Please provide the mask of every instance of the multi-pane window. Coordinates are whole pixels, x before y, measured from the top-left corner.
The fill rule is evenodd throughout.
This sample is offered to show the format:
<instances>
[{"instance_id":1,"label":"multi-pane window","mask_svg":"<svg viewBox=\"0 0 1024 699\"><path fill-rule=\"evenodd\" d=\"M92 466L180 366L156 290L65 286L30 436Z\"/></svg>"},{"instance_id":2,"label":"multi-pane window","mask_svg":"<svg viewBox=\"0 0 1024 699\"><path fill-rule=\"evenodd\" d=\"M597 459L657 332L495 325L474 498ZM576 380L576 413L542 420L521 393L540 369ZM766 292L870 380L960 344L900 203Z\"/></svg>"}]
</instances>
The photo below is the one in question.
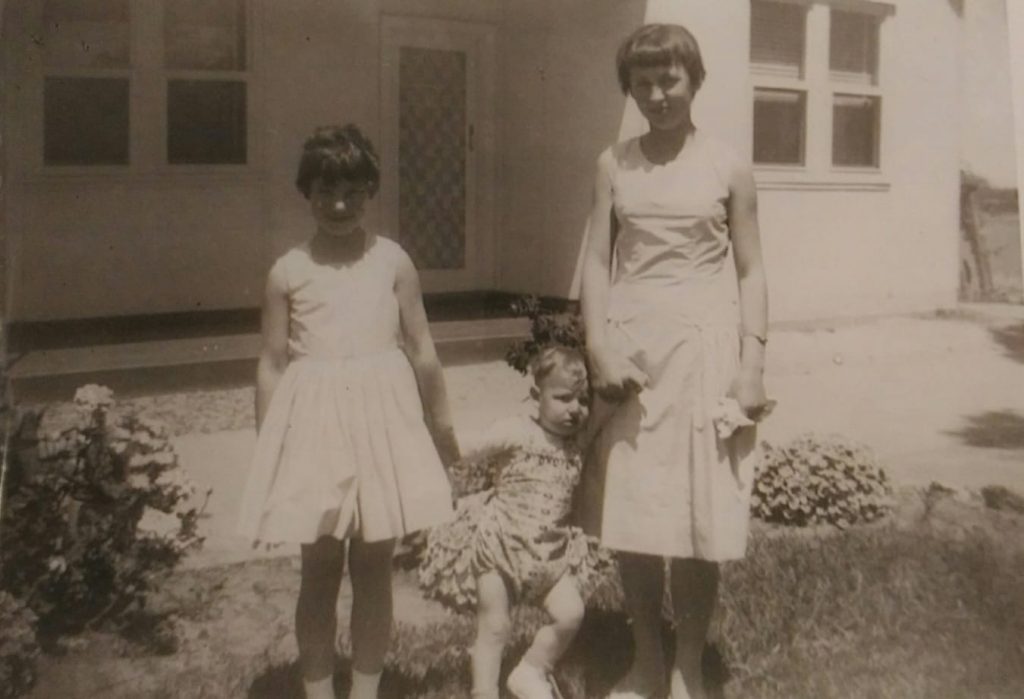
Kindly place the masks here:
<instances>
[{"instance_id":1,"label":"multi-pane window","mask_svg":"<svg viewBox=\"0 0 1024 699\"><path fill-rule=\"evenodd\" d=\"M838 166L860 166L877 167L879 163L879 123L881 100L878 95L864 94L865 89L878 85L878 53L879 19L877 15L858 13L832 8L830 13L829 50L829 77L836 90L832 93L833 107L832 130L832 164Z\"/></svg>"},{"instance_id":2,"label":"multi-pane window","mask_svg":"<svg viewBox=\"0 0 1024 699\"><path fill-rule=\"evenodd\" d=\"M878 168L880 164L880 131L882 102L879 87L879 37L882 18L873 5L865 4L862 12L854 2L842 6L811 0L751 0L750 60L753 83L753 161L760 165L798 166L813 172L831 168Z\"/></svg>"},{"instance_id":3,"label":"multi-pane window","mask_svg":"<svg viewBox=\"0 0 1024 699\"><path fill-rule=\"evenodd\" d=\"M41 42L45 75L43 85L43 161L49 165L127 165L130 159L129 102L131 68L130 31L130 10L128 0L45 0L42 10L43 20Z\"/></svg>"},{"instance_id":4,"label":"multi-pane window","mask_svg":"<svg viewBox=\"0 0 1024 699\"><path fill-rule=\"evenodd\" d=\"M165 0L164 17L164 62L168 71L167 92L167 161L172 164L244 164L246 160L246 121L247 109L245 8L243 0Z\"/></svg>"},{"instance_id":5,"label":"multi-pane window","mask_svg":"<svg viewBox=\"0 0 1024 699\"><path fill-rule=\"evenodd\" d=\"M243 165L249 162L250 79L249 30L246 0L164 0L152 3L137 3L130 0L43 0L41 4L42 99L42 161L45 166L80 166Z\"/></svg>"}]
</instances>

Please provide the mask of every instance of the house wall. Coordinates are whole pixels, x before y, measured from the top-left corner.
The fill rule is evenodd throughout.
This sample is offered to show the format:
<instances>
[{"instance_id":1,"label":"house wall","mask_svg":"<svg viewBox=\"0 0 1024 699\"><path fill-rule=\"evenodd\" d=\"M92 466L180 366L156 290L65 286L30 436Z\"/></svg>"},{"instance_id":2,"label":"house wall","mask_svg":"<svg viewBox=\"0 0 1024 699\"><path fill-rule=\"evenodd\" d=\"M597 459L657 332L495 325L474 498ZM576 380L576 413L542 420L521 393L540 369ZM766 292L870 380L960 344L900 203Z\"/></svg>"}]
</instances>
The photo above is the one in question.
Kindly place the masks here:
<instances>
[{"instance_id":1,"label":"house wall","mask_svg":"<svg viewBox=\"0 0 1024 699\"><path fill-rule=\"evenodd\" d=\"M748 53L749 0L383 0L257 0L253 94L254 166L243 172L212 174L151 172L63 176L40 175L26 147L37 124L25 118L20 92L34 89L25 78L28 56L5 27L8 131L7 247L14 291L7 301L14 321L257 306L266 270L274 256L311 233L307 205L292 185L301 142L317 124L355 121L380 143L379 17L383 14L485 22L497 29L497 144L494 286L501 290L559 296L569 295L589 205L596 157L610 143L644 128L634 106L620 94L614 75L614 52L624 35L643 21L682 21L700 40L709 76L694 105L697 124L750 153L752 111ZM948 3L898 0L887 26L881 66L884 81L881 172L873 188L842 186L842 178L791 185L758 171L762 231L774 320L928 309L955 302L957 279L960 57L958 18ZM19 26L18 8L27 0L7 1L7 23ZM367 212L371 226L382 217L375 199Z\"/></svg>"},{"instance_id":2,"label":"house wall","mask_svg":"<svg viewBox=\"0 0 1024 699\"><path fill-rule=\"evenodd\" d=\"M597 157L617 137L625 104L615 77L615 52L625 33L643 22L644 2L640 0L507 0L502 6L499 57L500 82L499 105L502 151L498 187L501 203L498 249L498 285L501 290L565 297L569 291L589 209Z\"/></svg>"},{"instance_id":3,"label":"house wall","mask_svg":"<svg viewBox=\"0 0 1024 699\"><path fill-rule=\"evenodd\" d=\"M946 2L897 2L894 15L884 23L879 75L883 86L880 191L859 191L855 188L771 187L762 182L759 194L760 215L773 318L794 319L862 315L924 310L955 305L958 281L959 194L960 42L958 18Z\"/></svg>"},{"instance_id":4,"label":"house wall","mask_svg":"<svg viewBox=\"0 0 1024 699\"><path fill-rule=\"evenodd\" d=\"M2 49L5 53L6 185L7 262L9 271L8 320L28 321L231 308L257 305L262 285L263 237L263 183L258 161L253 167L185 172L138 166L43 172L38 122L41 109L39 52L33 47L34 30L28 19L32 2L17 0L8 2ZM155 115L132 114L132 140L138 146L139 122Z\"/></svg>"}]
</instances>

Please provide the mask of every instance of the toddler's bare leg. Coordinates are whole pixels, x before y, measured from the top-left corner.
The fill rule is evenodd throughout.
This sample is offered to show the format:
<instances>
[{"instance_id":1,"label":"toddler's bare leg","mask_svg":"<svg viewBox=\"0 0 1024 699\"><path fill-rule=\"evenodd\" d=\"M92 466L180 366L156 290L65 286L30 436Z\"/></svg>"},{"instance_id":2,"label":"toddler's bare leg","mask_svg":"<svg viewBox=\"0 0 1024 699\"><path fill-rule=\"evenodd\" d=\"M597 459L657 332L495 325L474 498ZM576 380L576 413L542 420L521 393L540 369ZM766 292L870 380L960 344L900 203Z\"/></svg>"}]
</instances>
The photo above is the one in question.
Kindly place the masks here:
<instances>
[{"instance_id":1,"label":"toddler's bare leg","mask_svg":"<svg viewBox=\"0 0 1024 699\"><path fill-rule=\"evenodd\" d=\"M671 676L671 699L705 699L702 669L702 655L711 619L716 605L720 567L714 562L692 559L674 559L671 563L671 588L676 629L676 650Z\"/></svg>"},{"instance_id":2,"label":"toddler's bare leg","mask_svg":"<svg viewBox=\"0 0 1024 699\"><path fill-rule=\"evenodd\" d=\"M478 605L477 610L477 636L474 645L470 650L473 681L472 694L473 699L499 699L499 678L503 650L509 638L511 622L510 620L508 592L504 581L497 572L489 572L477 578Z\"/></svg>"},{"instance_id":3,"label":"toddler's bare leg","mask_svg":"<svg viewBox=\"0 0 1024 699\"><path fill-rule=\"evenodd\" d=\"M550 672L568 648L579 629L584 617L585 605L574 579L571 575L563 575L544 599L544 607L552 619L552 623L541 627L536 634L532 644L524 656L525 661L546 672Z\"/></svg>"},{"instance_id":4,"label":"toddler's bare leg","mask_svg":"<svg viewBox=\"0 0 1024 699\"><path fill-rule=\"evenodd\" d=\"M634 642L634 656L633 665L626 677L620 682L615 691L627 696L632 693L648 696L660 696L664 687L665 669L664 650L661 635L661 618L664 589L664 562L661 557L619 551L618 558L624 593L624 608L632 620L631 629Z\"/></svg>"},{"instance_id":5,"label":"toddler's bare leg","mask_svg":"<svg viewBox=\"0 0 1024 699\"><path fill-rule=\"evenodd\" d=\"M357 540L351 541L349 558L353 591L351 630L353 653L353 683L350 699L376 699L377 691L385 657L389 643L392 624L392 596L391 565L395 542L394 538L383 541L368 543Z\"/></svg>"},{"instance_id":6,"label":"toddler's bare leg","mask_svg":"<svg viewBox=\"0 0 1024 699\"><path fill-rule=\"evenodd\" d=\"M584 604L572 575L563 575L544 599L544 606L552 619L551 623L540 628L520 663L509 676L508 685L513 694L524 699L550 699L554 696L547 676L568 648L582 623L585 611Z\"/></svg>"},{"instance_id":7,"label":"toddler's bare leg","mask_svg":"<svg viewBox=\"0 0 1024 699\"><path fill-rule=\"evenodd\" d=\"M308 699L334 699L332 682L335 665L336 610L337 598L344 565L344 542L330 537L321 537L315 543L301 546L301 577L300 590L296 609L295 626L299 652L299 663Z\"/></svg>"}]
</instances>

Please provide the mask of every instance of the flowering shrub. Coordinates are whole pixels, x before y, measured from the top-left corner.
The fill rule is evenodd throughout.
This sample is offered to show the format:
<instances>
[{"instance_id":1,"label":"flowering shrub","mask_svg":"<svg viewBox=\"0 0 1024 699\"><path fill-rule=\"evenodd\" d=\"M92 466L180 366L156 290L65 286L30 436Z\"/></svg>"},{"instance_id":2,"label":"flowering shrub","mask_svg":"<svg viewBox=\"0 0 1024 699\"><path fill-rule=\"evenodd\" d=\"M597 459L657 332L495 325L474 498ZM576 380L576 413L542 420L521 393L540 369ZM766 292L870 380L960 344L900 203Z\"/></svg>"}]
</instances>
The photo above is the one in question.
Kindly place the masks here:
<instances>
[{"instance_id":1,"label":"flowering shrub","mask_svg":"<svg viewBox=\"0 0 1024 699\"><path fill-rule=\"evenodd\" d=\"M202 543L196 529L201 510L196 506L195 489L183 474L164 427L137 414L115 414L112 392L107 388L89 384L75 394L77 413L73 424L58 431L40 435L41 415L27 412L9 446L9 482L2 522L0 554L0 587L24 601L37 614L41 638L51 638L106 621L122 622L144 606L145 595L160 575L169 572L189 549Z\"/></svg>"},{"instance_id":2,"label":"flowering shrub","mask_svg":"<svg viewBox=\"0 0 1024 699\"><path fill-rule=\"evenodd\" d=\"M531 326L530 338L513 343L506 353L506 362L520 373L525 375L529 370L531 362L544 347L558 345L583 350L585 337L582 319L577 309L566 311L556 311L544 307L543 303L535 296L527 296L513 303L512 310L515 315L529 318Z\"/></svg>"},{"instance_id":3,"label":"flowering shrub","mask_svg":"<svg viewBox=\"0 0 1024 699\"><path fill-rule=\"evenodd\" d=\"M39 650L34 631L35 615L22 603L6 592L0 591L0 699L11 699L27 694L34 684L36 679L35 662L39 654Z\"/></svg>"},{"instance_id":4,"label":"flowering shrub","mask_svg":"<svg viewBox=\"0 0 1024 699\"><path fill-rule=\"evenodd\" d=\"M838 435L823 437L810 434L799 437L779 448L765 443L754 484L751 506L753 515L766 521L801 526L825 523L843 527L856 523L872 521L882 516L892 507L891 488L884 470L878 465L873 453L868 447Z\"/></svg>"}]
</instances>

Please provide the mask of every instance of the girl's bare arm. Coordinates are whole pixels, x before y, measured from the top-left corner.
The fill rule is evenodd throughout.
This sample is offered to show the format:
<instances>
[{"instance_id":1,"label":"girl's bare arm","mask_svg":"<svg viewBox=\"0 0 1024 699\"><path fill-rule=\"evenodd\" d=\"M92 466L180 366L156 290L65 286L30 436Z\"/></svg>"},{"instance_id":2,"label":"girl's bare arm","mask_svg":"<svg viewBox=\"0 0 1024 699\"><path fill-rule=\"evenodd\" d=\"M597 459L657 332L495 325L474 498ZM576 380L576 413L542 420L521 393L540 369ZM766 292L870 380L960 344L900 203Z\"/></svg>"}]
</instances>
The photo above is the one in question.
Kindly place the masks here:
<instances>
[{"instance_id":1,"label":"girl's bare arm","mask_svg":"<svg viewBox=\"0 0 1024 699\"><path fill-rule=\"evenodd\" d=\"M745 412L756 418L766 402L763 378L767 332L768 305L766 279L763 264L757 213L756 186L749 166L736 166L730 184L729 217L739 289L741 325L741 367L731 391Z\"/></svg>"},{"instance_id":2,"label":"girl's bare arm","mask_svg":"<svg viewBox=\"0 0 1024 699\"><path fill-rule=\"evenodd\" d=\"M611 258L612 230L612 194L610 182L611 152L607 151L599 158L594 189L594 200L588 223L587 248L585 252L582 275L581 304L586 336L586 344L591 373L590 379L593 389L603 398L613 401L622 400L628 392L641 390L648 380L636 365L612 351L607 345L606 330Z\"/></svg>"},{"instance_id":3,"label":"girl's bare arm","mask_svg":"<svg viewBox=\"0 0 1024 699\"><path fill-rule=\"evenodd\" d=\"M256 399L256 416L257 430L261 427L272 396L279 380L288 364L288 317L289 311L286 285L282 266L275 265L268 276L261 319L262 346L257 368Z\"/></svg>"},{"instance_id":4,"label":"girl's bare arm","mask_svg":"<svg viewBox=\"0 0 1024 699\"><path fill-rule=\"evenodd\" d=\"M447 465L459 459L459 447L455 437L443 373L430 332L424 307L418 274L411 260L403 254L397 268L395 292L399 303L405 352L414 370L428 427L443 463Z\"/></svg>"}]
</instances>

